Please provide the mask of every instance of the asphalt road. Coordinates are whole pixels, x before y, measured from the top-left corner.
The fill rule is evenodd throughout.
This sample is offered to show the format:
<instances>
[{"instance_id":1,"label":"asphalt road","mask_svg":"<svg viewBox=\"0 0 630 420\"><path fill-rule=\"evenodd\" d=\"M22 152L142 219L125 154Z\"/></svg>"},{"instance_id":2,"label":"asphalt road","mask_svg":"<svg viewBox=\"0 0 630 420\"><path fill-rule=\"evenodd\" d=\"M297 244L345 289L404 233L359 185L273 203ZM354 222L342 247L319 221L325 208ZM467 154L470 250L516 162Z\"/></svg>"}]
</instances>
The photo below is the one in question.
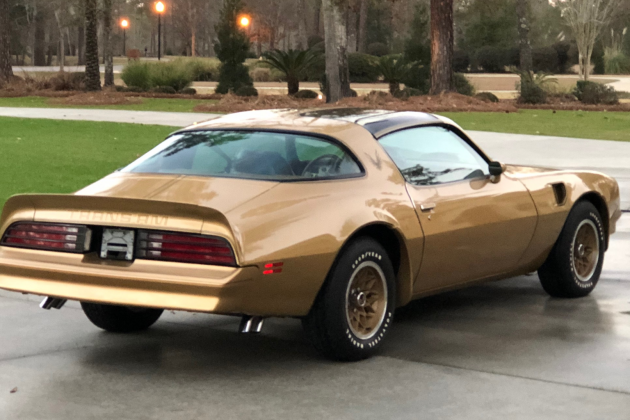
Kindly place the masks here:
<instances>
[{"instance_id":1,"label":"asphalt road","mask_svg":"<svg viewBox=\"0 0 630 420\"><path fill-rule=\"evenodd\" d=\"M0 419L175 419L404 419L628 419L630 401L630 214L624 214L607 255L601 282L591 297L577 300L550 299L542 290L536 276L525 276L423 299L399 311L382 355L367 361L353 364L332 363L320 358L307 341L296 319L268 319L261 335L237 335L238 318L199 314L167 313L151 330L141 334L115 335L99 331L89 323L75 302L56 312L38 309L38 298L0 291ZM628 143L478 133L472 135L495 159L546 166L567 166L615 171L628 181Z\"/></svg>"}]
</instances>

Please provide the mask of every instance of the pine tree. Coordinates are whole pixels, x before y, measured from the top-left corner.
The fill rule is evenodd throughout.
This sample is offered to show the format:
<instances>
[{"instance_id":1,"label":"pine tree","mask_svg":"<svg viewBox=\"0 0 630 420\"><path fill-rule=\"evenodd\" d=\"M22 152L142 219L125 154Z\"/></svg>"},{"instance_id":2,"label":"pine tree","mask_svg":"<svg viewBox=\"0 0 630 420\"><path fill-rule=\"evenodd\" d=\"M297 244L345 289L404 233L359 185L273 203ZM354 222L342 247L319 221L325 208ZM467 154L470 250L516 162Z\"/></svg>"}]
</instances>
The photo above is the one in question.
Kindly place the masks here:
<instances>
[{"instance_id":1,"label":"pine tree","mask_svg":"<svg viewBox=\"0 0 630 420\"><path fill-rule=\"evenodd\" d=\"M453 0L431 0L431 89L430 94L438 94L453 91L453 66L454 44L454 7Z\"/></svg>"},{"instance_id":2,"label":"pine tree","mask_svg":"<svg viewBox=\"0 0 630 420\"><path fill-rule=\"evenodd\" d=\"M242 87L253 87L253 82L249 74L249 70L244 64L250 48L250 42L248 37L244 31L238 28L238 17L243 8L241 0L226 0L220 14L220 19L215 29L217 34L218 41L215 45L215 51L217 56L221 62L219 81L216 92L220 94L225 94L229 92L235 92Z\"/></svg>"}]
</instances>

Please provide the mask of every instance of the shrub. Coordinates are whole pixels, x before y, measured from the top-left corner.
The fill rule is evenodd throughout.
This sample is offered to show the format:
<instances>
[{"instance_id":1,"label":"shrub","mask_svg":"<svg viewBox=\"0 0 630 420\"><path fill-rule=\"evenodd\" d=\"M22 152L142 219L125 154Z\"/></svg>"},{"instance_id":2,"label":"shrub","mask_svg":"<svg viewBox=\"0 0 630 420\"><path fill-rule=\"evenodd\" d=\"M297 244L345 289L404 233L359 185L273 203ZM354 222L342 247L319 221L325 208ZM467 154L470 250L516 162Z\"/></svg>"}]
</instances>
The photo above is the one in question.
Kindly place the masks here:
<instances>
[{"instance_id":1,"label":"shrub","mask_svg":"<svg viewBox=\"0 0 630 420\"><path fill-rule=\"evenodd\" d=\"M453 73L453 82L455 90L457 93L468 96L475 96L475 89L466 76L460 73Z\"/></svg>"},{"instance_id":2,"label":"shrub","mask_svg":"<svg viewBox=\"0 0 630 420\"><path fill-rule=\"evenodd\" d=\"M197 94L197 93L196 89L192 88L184 88L186 89L182 89L180 93L183 94L189 95L193 95Z\"/></svg>"},{"instance_id":3,"label":"shrub","mask_svg":"<svg viewBox=\"0 0 630 420\"><path fill-rule=\"evenodd\" d=\"M302 80L312 66L319 60L319 56L311 50L300 51L291 49L287 51L275 50L265 53L265 63L275 69L283 73L287 81L289 95L293 95L299 91L300 80Z\"/></svg>"},{"instance_id":4,"label":"shrub","mask_svg":"<svg viewBox=\"0 0 630 420\"><path fill-rule=\"evenodd\" d=\"M186 68L190 73L193 81L205 82L217 80L218 72L218 66L210 61L201 59L181 59L181 58L171 62Z\"/></svg>"},{"instance_id":5,"label":"shrub","mask_svg":"<svg viewBox=\"0 0 630 420\"><path fill-rule=\"evenodd\" d=\"M594 82L588 81L578 81L577 85L573 93L580 101L586 104L597 104L614 105L619 103L618 95L614 88Z\"/></svg>"},{"instance_id":6,"label":"shrub","mask_svg":"<svg viewBox=\"0 0 630 420\"><path fill-rule=\"evenodd\" d=\"M389 88L390 94L395 95L400 91L400 85L407 76L407 75L411 70L415 63L408 63L399 55L391 55L387 56L381 57L379 61L379 68L380 72L383 76L385 82L389 83Z\"/></svg>"},{"instance_id":7,"label":"shrub","mask_svg":"<svg viewBox=\"0 0 630 420\"><path fill-rule=\"evenodd\" d=\"M622 52L614 51L606 51L605 58L605 74L626 74L630 73L630 58Z\"/></svg>"},{"instance_id":8,"label":"shrub","mask_svg":"<svg viewBox=\"0 0 630 420\"><path fill-rule=\"evenodd\" d=\"M397 98L405 100L411 97L419 96L423 95L423 92L417 89L411 88L404 88L406 89L399 90L394 96Z\"/></svg>"},{"instance_id":9,"label":"shrub","mask_svg":"<svg viewBox=\"0 0 630 420\"><path fill-rule=\"evenodd\" d=\"M348 59L350 75L350 81L353 83L372 83L377 82L380 75L379 62L377 57L361 53L348 53Z\"/></svg>"},{"instance_id":10,"label":"shrub","mask_svg":"<svg viewBox=\"0 0 630 420\"><path fill-rule=\"evenodd\" d=\"M533 69L536 72L550 73L553 74L559 72L559 65L558 54L556 50L552 47L545 47L541 48L537 48L532 51Z\"/></svg>"},{"instance_id":11,"label":"shrub","mask_svg":"<svg viewBox=\"0 0 630 420\"><path fill-rule=\"evenodd\" d=\"M390 52L389 48L386 44L378 42L377 42L369 45L368 45L367 49L367 53L370 55L376 56L377 57L381 57L389 54Z\"/></svg>"},{"instance_id":12,"label":"shrub","mask_svg":"<svg viewBox=\"0 0 630 420\"><path fill-rule=\"evenodd\" d=\"M500 102L497 96L490 92L480 92L474 96L475 98L485 102L496 103Z\"/></svg>"},{"instance_id":13,"label":"shrub","mask_svg":"<svg viewBox=\"0 0 630 420\"><path fill-rule=\"evenodd\" d=\"M430 89L430 70L429 66L419 65L421 64L414 64L411 68L403 80L404 85L408 88L418 89L422 94L427 94Z\"/></svg>"},{"instance_id":14,"label":"shrub","mask_svg":"<svg viewBox=\"0 0 630 420\"><path fill-rule=\"evenodd\" d=\"M542 73L526 72L520 72L520 81L517 85L517 89L519 90L520 94L518 101L519 103L536 104L542 104L547 102L549 85L553 83L557 83L557 80L549 78L548 75Z\"/></svg>"},{"instance_id":15,"label":"shrub","mask_svg":"<svg viewBox=\"0 0 630 420\"><path fill-rule=\"evenodd\" d=\"M85 72L65 73L60 73L54 76L49 79L50 86L53 90L58 91L74 91L83 90L85 87L84 79L85 80Z\"/></svg>"},{"instance_id":16,"label":"shrub","mask_svg":"<svg viewBox=\"0 0 630 420\"><path fill-rule=\"evenodd\" d=\"M151 70L150 68L151 64L146 62L133 61L123 68L121 78L128 87L135 87L145 91L148 90L152 87L150 74Z\"/></svg>"},{"instance_id":17,"label":"shrub","mask_svg":"<svg viewBox=\"0 0 630 420\"><path fill-rule=\"evenodd\" d=\"M296 98L299 99L316 99L320 96L317 92L310 90L301 90L293 96Z\"/></svg>"},{"instance_id":18,"label":"shrub","mask_svg":"<svg viewBox=\"0 0 630 420\"><path fill-rule=\"evenodd\" d=\"M463 51L455 51L453 58L453 70L459 73L468 72L470 64L470 58L469 54Z\"/></svg>"},{"instance_id":19,"label":"shrub","mask_svg":"<svg viewBox=\"0 0 630 420\"><path fill-rule=\"evenodd\" d=\"M505 68L508 64L505 50L491 46L484 46L477 53L477 58L478 64L485 72L494 73L498 73L505 72Z\"/></svg>"},{"instance_id":20,"label":"shrub","mask_svg":"<svg viewBox=\"0 0 630 420\"><path fill-rule=\"evenodd\" d=\"M250 71L250 75L252 78L254 82L269 82L271 78L271 70L267 68L262 68L258 67Z\"/></svg>"},{"instance_id":21,"label":"shrub","mask_svg":"<svg viewBox=\"0 0 630 420\"><path fill-rule=\"evenodd\" d=\"M186 68L186 66L176 62L168 63L152 63L149 68L150 80L150 87L170 87L177 92L192 85L193 79L192 73Z\"/></svg>"},{"instance_id":22,"label":"shrub","mask_svg":"<svg viewBox=\"0 0 630 420\"><path fill-rule=\"evenodd\" d=\"M516 47L515 47L504 50L505 57L504 55L506 65L508 66L512 66L516 68L520 68L520 48Z\"/></svg>"},{"instance_id":23,"label":"shrub","mask_svg":"<svg viewBox=\"0 0 630 420\"><path fill-rule=\"evenodd\" d=\"M324 43L324 39L321 37L317 35L311 35L313 36L309 36L308 39L307 44L308 42L308 48L311 49L319 45Z\"/></svg>"},{"instance_id":24,"label":"shrub","mask_svg":"<svg viewBox=\"0 0 630 420\"><path fill-rule=\"evenodd\" d=\"M235 91L235 95L242 97L257 97L258 95L258 91L252 86L243 86L241 87Z\"/></svg>"},{"instance_id":25,"label":"shrub","mask_svg":"<svg viewBox=\"0 0 630 420\"><path fill-rule=\"evenodd\" d=\"M150 92L154 93L171 94L175 94L178 92L171 86L158 86L151 89Z\"/></svg>"}]
</instances>

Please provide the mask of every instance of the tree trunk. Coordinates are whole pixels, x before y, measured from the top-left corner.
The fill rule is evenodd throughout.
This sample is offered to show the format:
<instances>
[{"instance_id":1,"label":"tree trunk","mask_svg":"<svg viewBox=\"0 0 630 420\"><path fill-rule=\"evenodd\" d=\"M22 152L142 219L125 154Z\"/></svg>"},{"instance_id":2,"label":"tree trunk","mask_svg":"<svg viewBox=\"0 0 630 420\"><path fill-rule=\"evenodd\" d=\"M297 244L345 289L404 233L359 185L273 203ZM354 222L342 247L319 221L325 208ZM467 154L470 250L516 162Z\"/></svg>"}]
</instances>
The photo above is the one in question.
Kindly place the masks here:
<instances>
[{"instance_id":1,"label":"tree trunk","mask_svg":"<svg viewBox=\"0 0 630 420\"><path fill-rule=\"evenodd\" d=\"M318 35L322 35L322 26L323 26L321 21L322 11L322 1L324 0L316 0L314 18L315 18L314 25L314 33Z\"/></svg>"},{"instance_id":2,"label":"tree trunk","mask_svg":"<svg viewBox=\"0 0 630 420\"><path fill-rule=\"evenodd\" d=\"M392 96L393 96L397 95L400 91L400 83L398 82L389 82L389 91Z\"/></svg>"},{"instance_id":3,"label":"tree trunk","mask_svg":"<svg viewBox=\"0 0 630 420\"><path fill-rule=\"evenodd\" d=\"M103 57L105 68L104 86L114 86L113 52L112 39L111 40L112 24L112 0L103 0L103 40L104 44L103 53Z\"/></svg>"},{"instance_id":4,"label":"tree trunk","mask_svg":"<svg viewBox=\"0 0 630 420\"><path fill-rule=\"evenodd\" d=\"M368 0L360 0L358 31L358 52L365 53L367 52L367 24Z\"/></svg>"},{"instance_id":5,"label":"tree trunk","mask_svg":"<svg viewBox=\"0 0 630 420\"><path fill-rule=\"evenodd\" d=\"M326 54L326 61L327 99L327 103L335 103L345 97L351 96L347 48L347 39L346 18L345 13L347 5L343 1L335 0L323 0Z\"/></svg>"},{"instance_id":6,"label":"tree trunk","mask_svg":"<svg viewBox=\"0 0 630 420\"><path fill-rule=\"evenodd\" d=\"M98 40L97 29L98 25L97 12L97 0L85 0L85 31L86 35L85 39L86 51L86 77L85 82L87 91L97 91L101 89L100 74L98 51Z\"/></svg>"},{"instance_id":7,"label":"tree trunk","mask_svg":"<svg viewBox=\"0 0 630 420\"><path fill-rule=\"evenodd\" d=\"M431 69L431 94L439 94L445 92L453 91L453 72L452 67L453 61L454 39L454 11L453 0L431 0L431 50L432 54Z\"/></svg>"},{"instance_id":8,"label":"tree trunk","mask_svg":"<svg viewBox=\"0 0 630 420\"><path fill-rule=\"evenodd\" d=\"M300 83L299 79L294 77L291 77L287 79L288 89L288 93L291 97L299 92Z\"/></svg>"},{"instance_id":9,"label":"tree trunk","mask_svg":"<svg viewBox=\"0 0 630 420\"><path fill-rule=\"evenodd\" d=\"M357 11L350 8L347 12L347 36L348 52L357 52L358 46L358 15Z\"/></svg>"},{"instance_id":10,"label":"tree trunk","mask_svg":"<svg viewBox=\"0 0 630 420\"><path fill-rule=\"evenodd\" d=\"M528 72L533 70L532 50L529 37L530 27L529 20L527 16L527 0L516 0L516 11L518 19L519 44L520 50L520 70Z\"/></svg>"},{"instance_id":11,"label":"tree trunk","mask_svg":"<svg viewBox=\"0 0 630 420\"><path fill-rule=\"evenodd\" d=\"M33 64L35 66L46 66L46 18L44 6L38 5L35 17L34 49Z\"/></svg>"},{"instance_id":12,"label":"tree trunk","mask_svg":"<svg viewBox=\"0 0 630 420\"><path fill-rule=\"evenodd\" d=\"M0 0L0 84L10 81L13 76L11 58L11 40L10 27L11 25L9 11L9 0Z\"/></svg>"},{"instance_id":13,"label":"tree trunk","mask_svg":"<svg viewBox=\"0 0 630 420\"><path fill-rule=\"evenodd\" d=\"M57 58L58 64L60 68L60 72L65 72L65 48L64 33L64 29L61 22L60 14L60 10L55 10L54 14L57 24L59 32L58 54Z\"/></svg>"},{"instance_id":14,"label":"tree trunk","mask_svg":"<svg viewBox=\"0 0 630 420\"><path fill-rule=\"evenodd\" d=\"M85 27L83 22L78 26L77 41L77 59L78 65L85 65Z\"/></svg>"},{"instance_id":15,"label":"tree trunk","mask_svg":"<svg viewBox=\"0 0 630 420\"><path fill-rule=\"evenodd\" d=\"M298 37L297 41L299 45L299 49L305 50L308 49L307 17L307 13L306 0L298 0L297 8L298 30Z\"/></svg>"}]
</instances>

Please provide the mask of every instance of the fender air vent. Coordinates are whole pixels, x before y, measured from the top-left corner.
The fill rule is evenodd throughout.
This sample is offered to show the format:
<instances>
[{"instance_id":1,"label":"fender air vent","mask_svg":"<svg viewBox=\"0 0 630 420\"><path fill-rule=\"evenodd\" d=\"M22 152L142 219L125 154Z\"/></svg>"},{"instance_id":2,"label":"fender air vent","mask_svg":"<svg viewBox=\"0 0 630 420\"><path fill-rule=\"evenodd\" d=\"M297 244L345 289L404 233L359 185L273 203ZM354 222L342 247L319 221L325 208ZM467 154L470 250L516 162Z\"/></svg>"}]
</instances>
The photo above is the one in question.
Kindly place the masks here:
<instances>
[{"instance_id":1,"label":"fender air vent","mask_svg":"<svg viewBox=\"0 0 630 420\"><path fill-rule=\"evenodd\" d=\"M566 187L564 183L559 183L555 184L552 184L552 186L554 193L555 198L557 205L561 206L565 204L566 202L567 194Z\"/></svg>"}]
</instances>

